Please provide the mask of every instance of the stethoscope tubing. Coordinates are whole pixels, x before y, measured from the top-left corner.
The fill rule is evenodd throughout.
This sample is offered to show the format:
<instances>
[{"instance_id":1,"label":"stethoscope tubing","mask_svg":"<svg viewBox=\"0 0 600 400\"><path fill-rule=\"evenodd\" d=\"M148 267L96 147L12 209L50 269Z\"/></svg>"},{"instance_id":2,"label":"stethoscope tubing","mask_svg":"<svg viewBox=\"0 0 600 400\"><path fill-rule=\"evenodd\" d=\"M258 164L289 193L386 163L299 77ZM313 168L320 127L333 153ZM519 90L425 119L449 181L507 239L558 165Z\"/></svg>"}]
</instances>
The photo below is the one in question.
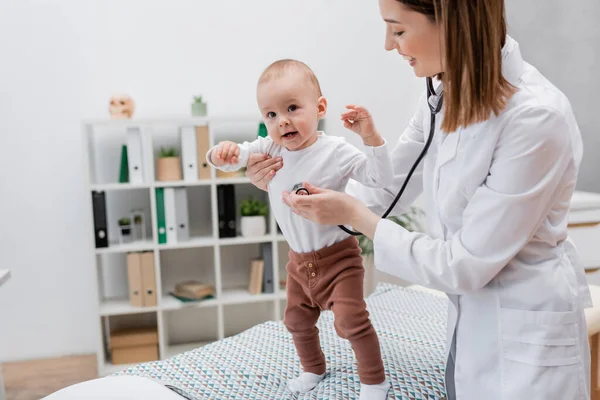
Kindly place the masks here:
<instances>
[{"instance_id":1,"label":"stethoscope tubing","mask_svg":"<svg viewBox=\"0 0 600 400\"><path fill-rule=\"evenodd\" d=\"M440 112L443 105L443 90L438 96L433 87L432 79L428 76L426 79L427 91L427 102L430 109L430 132L425 146L413 164L401 188L395 198L382 217L384 220L389 215L403 194L413 174L416 169L425 156L432 142L435 132L435 120L436 114ZM361 232L349 230L344 225L338 225L342 230L351 235L356 236L362 235ZM299 194L303 192L310 196L309 190L303 187L299 187L295 193Z\"/></svg>"}]
</instances>

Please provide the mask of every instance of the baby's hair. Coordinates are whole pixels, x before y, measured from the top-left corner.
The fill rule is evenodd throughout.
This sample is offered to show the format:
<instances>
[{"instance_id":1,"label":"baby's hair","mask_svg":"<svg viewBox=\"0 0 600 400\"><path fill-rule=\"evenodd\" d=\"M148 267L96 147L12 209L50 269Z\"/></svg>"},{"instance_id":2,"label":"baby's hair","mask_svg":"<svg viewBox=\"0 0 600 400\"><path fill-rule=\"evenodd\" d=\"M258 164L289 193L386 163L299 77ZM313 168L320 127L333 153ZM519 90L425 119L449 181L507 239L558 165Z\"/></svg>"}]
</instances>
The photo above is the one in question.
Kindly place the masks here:
<instances>
[{"instance_id":1,"label":"baby's hair","mask_svg":"<svg viewBox=\"0 0 600 400\"><path fill-rule=\"evenodd\" d=\"M322 94L319 82L316 76L309 66L300 61L291 59L282 59L272 63L264 70L259 79L258 84L259 85L274 78L280 77L290 72L298 72L304 75L304 76L313 86L318 96L322 96Z\"/></svg>"}]
</instances>

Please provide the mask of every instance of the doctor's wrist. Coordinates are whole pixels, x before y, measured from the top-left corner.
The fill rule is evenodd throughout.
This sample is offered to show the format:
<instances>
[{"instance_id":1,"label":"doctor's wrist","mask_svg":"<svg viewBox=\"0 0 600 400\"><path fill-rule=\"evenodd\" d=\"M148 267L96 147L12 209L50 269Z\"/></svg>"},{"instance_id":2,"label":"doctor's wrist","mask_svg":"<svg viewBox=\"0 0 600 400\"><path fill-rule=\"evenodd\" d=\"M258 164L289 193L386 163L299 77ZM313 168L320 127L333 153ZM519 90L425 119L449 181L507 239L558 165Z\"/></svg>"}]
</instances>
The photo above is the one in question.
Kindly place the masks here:
<instances>
[{"instance_id":1,"label":"doctor's wrist","mask_svg":"<svg viewBox=\"0 0 600 400\"><path fill-rule=\"evenodd\" d=\"M355 230L359 231L364 235L373 240L376 229L378 223L381 219L381 217L374 213L360 201L357 201L357 205L354 208L351 219L350 224Z\"/></svg>"}]
</instances>

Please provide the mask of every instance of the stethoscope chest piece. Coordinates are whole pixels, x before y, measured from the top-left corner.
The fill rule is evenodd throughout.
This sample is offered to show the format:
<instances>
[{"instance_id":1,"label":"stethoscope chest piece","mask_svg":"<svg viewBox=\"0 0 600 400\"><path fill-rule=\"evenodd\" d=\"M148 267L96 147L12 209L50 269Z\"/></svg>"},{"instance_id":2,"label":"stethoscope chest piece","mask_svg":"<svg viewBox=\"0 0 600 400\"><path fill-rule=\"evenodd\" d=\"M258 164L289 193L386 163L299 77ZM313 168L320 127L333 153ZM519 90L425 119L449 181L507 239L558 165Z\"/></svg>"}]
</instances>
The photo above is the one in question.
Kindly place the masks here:
<instances>
[{"instance_id":1,"label":"stethoscope chest piece","mask_svg":"<svg viewBox=\"0 0 600 400\"><path fill-rule=\"evenodd\" d=\"M295 184L292 190L295 193L301 195L310 195L310 192L306 188L302 186L302 183L299 183Z\"/></svg>"}]
</instances>

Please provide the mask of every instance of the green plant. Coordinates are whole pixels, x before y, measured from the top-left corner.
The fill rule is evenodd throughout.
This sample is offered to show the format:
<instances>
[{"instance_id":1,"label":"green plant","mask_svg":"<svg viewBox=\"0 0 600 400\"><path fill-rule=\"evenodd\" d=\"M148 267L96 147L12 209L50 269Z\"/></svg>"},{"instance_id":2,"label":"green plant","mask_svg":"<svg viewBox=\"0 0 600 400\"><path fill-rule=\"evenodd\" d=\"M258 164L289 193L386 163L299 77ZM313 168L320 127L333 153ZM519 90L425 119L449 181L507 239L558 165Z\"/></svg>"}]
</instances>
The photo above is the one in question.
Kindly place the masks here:
<instances>
[{"instance_id":1,"label":"green plant","mask_svg":"<svg viewBox=\"0 0 600 400\"><path fill-rule=\"evenodd\" d=\"M136 224L137 225L142 223L142 219L143 219L141 215L135 215L134 218L134 224Z\"/></svg>"},{"instance_id":2,"label":"green plant","mask_svg":"<svg viewBox=\"0 0 600 400\"><path fill-rule=\"evenodd\" d=\"M131 221L130 218L127 218L125 217L118 220L119 227L120 226L126 226L130 225Z\"/></svg>"},{"instance_id":3,"label":"green plant","mask_svg":"<svg viewBox=\"0 0 600 400\"><path fill-rule=\"evenodd\" d=\"M242 201L240 206L241 210L241 216L266 216L268 212L268 205L264 202L250 198Z\"/></svg>"},{"instance_id":4,"label":"green plant","mask_svg":"<svg viewBox=\"0 0 600 400\"><path fill-rule=\"evenodd\" d=\"M167 148L161 147L160 152L160 158L172 157L176 157L180 154L179 153L177 149L173 147L169 147Z\"/></svg>"},{"instance_id":5,"label":"green plant","mask_svg":"<svg viewBox=\"0 0 600 400\"><path fill-rule=\"evenodd\" d=\"M194 98L194 102L197 103L202 103L202 97L200 94L200 96L196 96L192 97Z\"/></svg>"},{"instance_id":6,"label":"green plant","mask_svg":"<svg viewBox=\"0 0 600 400\"><path fill-rule=\"evenodd\" d=\"M419 208L415 207L411 207L409 211L402 215L397 217L395 216L387 217L387 219L392 221L410 231L415 231L420 230L421 227L418 220L424 216L423 211ZM362 236L358 236L359 244L362 250L362 255L369 255L373 254L373 242L367 236L363 235Z\"/></svg>"}]
</instances>

